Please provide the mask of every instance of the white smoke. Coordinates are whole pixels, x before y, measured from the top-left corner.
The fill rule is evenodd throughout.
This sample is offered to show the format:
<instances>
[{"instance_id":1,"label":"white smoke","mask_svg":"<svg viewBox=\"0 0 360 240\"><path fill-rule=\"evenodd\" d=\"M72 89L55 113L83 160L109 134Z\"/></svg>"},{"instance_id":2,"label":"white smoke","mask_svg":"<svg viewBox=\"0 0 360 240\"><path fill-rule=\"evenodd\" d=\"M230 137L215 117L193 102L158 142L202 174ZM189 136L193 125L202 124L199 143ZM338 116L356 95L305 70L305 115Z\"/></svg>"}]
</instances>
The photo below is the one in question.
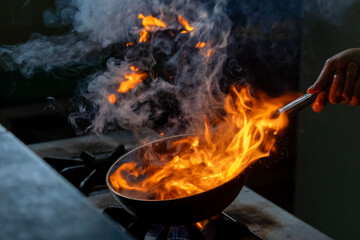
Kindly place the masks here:
<instances>
[{"instance_id":1,"label":"white smoke","mask_svg":"<svg viewBox=\"0 0 360 240\"><path fill-rule=\"evenodd\" d=\"M109 30L111 34L104 34L96 35L94 31L90 32L106 45L113 42L112 36L121 35L128 41L135 42L134 46L130 46L123 59L110 58L107 63L107 70L101 74L91 77L87 90L83 96L93 102L95 107L95 116L92 122L92 131L101 132L114 125L137 132L143 127L160 128L168 134L178 133L188 126L198 125L202 123L204 115L210 119L214 118L222 107L223 95L220 90L218 83L222 76L224 63L226 59L226 48L231 26L230 22L223 10L222 2L215 3L211 8L207 5L202 5L198 2L183 0L185 1L174 1L168 4L156 2L149 3L150 8L133 10L133 14L126 8L127 15L132 17L131 21L127 20L122 23L121 31L115 30L119 34L112 35L112 26ZM116 94L117 100L116 104L109 104L107 96L115 92L120 82L124 80L124 75L128 72L130 65L134 65L141 70L149 73L151 77L128 92L121 94ZM136 18L139 13L148 14L159 18L167 24L166 28L152 33L148 42L142 44L138 43L139 32L143 29ZM182 27L178 21L178 15L182 15L196 29L186 34L180 34ZM206 42L206 46L202 49L195 49L197 42ZM84 117L80 114L73 114L73 118ZM105 24L110 19L99 20ZM170 31L174 33L173 37L169 37ZM86 29L85 25L79 29Z\"/></svg>"},{"instance_id":2,"label":"white smoke","mask_svg":"<svg viewBox=\"0 0 360 240\"><path fill-rule=\"evenodd\" d=\"M86 79L87 83L80 91L84 101L79 106L79 111L70 115L69 120L77 129L81 129L81 119L87 119L92 125L86 129L98 133L120 127L137 132L144 128L151 128L171 134L179 133L189 126L202 124L205 116L210 120L219 115L222 108L223 94L219 88L219 81L223 76L223 68L226 58L226 48L228 44L231 27L231 22L224 10L226 2L221 0L209 1L178 0L174 1L146 0L109 0L105 1L91 0L69 0L65 1L55 0L56 9L44 12L44 24L50 27L69 26L72 30L66 35L46 37L35 33L27 43L14 46L5 46L0 49L1 65L10 70L20 70L25 76L30 77L37 71L42 70L49 71L54 68L63 67L77 69L81 66L93 67L106 61L106 66ZM150 76L125 94L116 92L120 83L124 81L131 65L135 66ZM149 41L139 44L139 34L143 30L142 21L137 17L140 13L146 16L151 15L166 23L167 27L151 31ZM178 19L179 14L187 20L194 30L186 33L179 33L185 29ZM116 104L110 103L107 97L111 94L116 95ZM195 48L199 41L207 44L202 48ZM132 46L126 46L130 41Z\"/></svg>"}]
</instances>

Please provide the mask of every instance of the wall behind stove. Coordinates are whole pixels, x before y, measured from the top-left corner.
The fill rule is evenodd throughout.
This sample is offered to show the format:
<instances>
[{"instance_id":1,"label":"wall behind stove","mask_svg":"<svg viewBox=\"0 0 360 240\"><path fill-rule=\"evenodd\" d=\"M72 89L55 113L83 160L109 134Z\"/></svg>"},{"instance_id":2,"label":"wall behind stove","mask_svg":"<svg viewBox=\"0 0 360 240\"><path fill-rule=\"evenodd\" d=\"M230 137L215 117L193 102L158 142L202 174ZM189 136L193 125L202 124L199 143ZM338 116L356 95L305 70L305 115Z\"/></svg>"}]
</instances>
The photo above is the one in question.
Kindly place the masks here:
<instances>
[{"instance_id":1,"label":"wall behind stove","mask_svg":"<svg viewBox=\"0 0 360 240\"><path fill-rule=\"evenodd\" d=\"M336 239L353 239L360 235L359 221L360 209L360 111L360 107L352 107L341 105L333 105L329 104L322 113L317 114L308 109L304 110L299 116L298 149L297 155L296 180L295 215ZM327 58L345 49L353 47L360 47L360 1L356 0L345 12L342 17L334 20L338 26L333 25L322 19L305 14L301 78L301 89L304 91L313 83ZM304 3L312 1L308 0Z\"/></svg>"}]
</instances>

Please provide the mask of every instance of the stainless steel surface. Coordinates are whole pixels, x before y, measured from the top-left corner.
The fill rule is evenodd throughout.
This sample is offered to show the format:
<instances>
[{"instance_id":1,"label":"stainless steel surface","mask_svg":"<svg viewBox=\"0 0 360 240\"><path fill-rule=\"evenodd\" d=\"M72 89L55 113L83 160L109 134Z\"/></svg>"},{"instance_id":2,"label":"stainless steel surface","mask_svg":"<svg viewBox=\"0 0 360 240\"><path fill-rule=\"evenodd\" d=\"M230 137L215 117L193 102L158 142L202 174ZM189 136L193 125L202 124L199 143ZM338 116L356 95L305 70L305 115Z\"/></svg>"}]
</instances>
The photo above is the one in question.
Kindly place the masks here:
<instances>
[{"instance_id":1,"label":"stainless steel surface","mask_svg":"<svg viewBox=\"0 0 360 240\"><path fill-rule=\"evenodd\" d=\"M6 129L0 124L0 134L2 134L6 133Z\"/></svg>"},{"instance_id":2,"label":"stainless steel surface","mask_svg":"<svg viewBox=\"0 0 360 240\"><path fill-rule=\"evenodd\" d=\"M294 240L331 240L331 238L304 222L284 210L247 187L245 185L237 197L223 212L225 216L234 221L243 223L248 227L251 232L264 239L269 240L277 240L281 239ZM102 192L104 193L91 196L88 199L100 210L104 210L106 207L111 206L122 207L111 195L110 192Z\"/></svg>"},{"instance_id":3,"label":"stainless steel surface","mask_svg":"<svg viewBox=\"0 0 360 240\"><path fill-rule=\"evenodd\" d=\"M49 166L10 132L0 133L0 221L1 225L0 236L0 240L8 240L12 239L23 240L45 240L49 239L60 240L68 240L77 239L89 240L106 239L110 240L123 239L131 239L126 233L119 230L108 217L98 212L76 189Z\"/></svg>"},{"instance_id":4,"label":"stainless steel surface","mask_svg":"<svg viewBox=\"0 0 360 240\"><path fill-rule=\"evenodd\" d=\"M240 193L231 205L223 211L232 218L245 224L252 232L261 237L268 240L277 240L281 239L294 240L331 240L331 238L304 222L294 216L258 194L245 186L244 186Z\"/></svg>"}]
</instances>

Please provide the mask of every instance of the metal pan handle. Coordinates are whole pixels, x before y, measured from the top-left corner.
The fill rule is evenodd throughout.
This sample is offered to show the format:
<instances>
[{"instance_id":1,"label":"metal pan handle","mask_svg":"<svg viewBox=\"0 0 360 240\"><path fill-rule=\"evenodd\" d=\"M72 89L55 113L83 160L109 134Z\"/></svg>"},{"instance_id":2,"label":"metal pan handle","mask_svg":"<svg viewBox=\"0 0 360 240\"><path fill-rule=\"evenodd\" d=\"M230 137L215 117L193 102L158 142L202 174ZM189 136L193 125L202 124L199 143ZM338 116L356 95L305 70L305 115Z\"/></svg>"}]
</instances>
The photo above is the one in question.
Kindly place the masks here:
<instances>
[{"instance_id":1,"label":"metal pan handle","mask_svg":"<svg viewBox=\"0 0 360 240\"><path fill-rule=\"evenodd\" d=\"M297 112L310 105L314 102L318 94L319 93L311 94L307 93L305 94L286 105L285 106L280 108L274 113L273 118L275 118L279 116L280 114L285 113L289 116L296 114ZM325 87L325 91L329 91L331 86L331 83L326 89Z\"/></svg>"}]
</instances>

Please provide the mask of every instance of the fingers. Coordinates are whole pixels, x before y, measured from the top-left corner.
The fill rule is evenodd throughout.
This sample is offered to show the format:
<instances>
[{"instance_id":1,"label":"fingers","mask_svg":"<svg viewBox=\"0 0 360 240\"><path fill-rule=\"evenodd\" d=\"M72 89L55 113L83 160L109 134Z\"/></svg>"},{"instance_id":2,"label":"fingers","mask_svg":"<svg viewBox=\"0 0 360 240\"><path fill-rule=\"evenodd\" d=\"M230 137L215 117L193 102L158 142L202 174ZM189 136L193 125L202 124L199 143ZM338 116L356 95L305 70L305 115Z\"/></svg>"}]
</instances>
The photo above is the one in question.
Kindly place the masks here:
<instances>
[{"instance_id":1,"label":"fingers","mask_svg":"<svg viewBox=\"0 0 360 240\"><path fill-rule=\"evenodd\" d=\"M356 82L353 93L351 100L349 104L352 106L355 106L359 105L360 95L360 75L359 75Z\"/></svg>"},{"instance_id":2,"label":"fingers","mask_svg":"<svg viewBox=\"0 0 360 240\"><path fill-rule=\"evenodd\" d=\"M336 71L334 76L333 78L333 82L330 89L329 96L329 100L332 104L336 104L340 102L342 99L342 94L345 83L345 78L344 71L341 69L340 69Z\"/></svg>"},{"instance_id":3,"label":"fingers","mask_svg":"<svg viewBox=\"0 0 360 240\"><path fill-rule=\"evenodd\" d=\"M324 91L320 92L312 105L312 108L314 112L318 112L318 113L322 111L322 110L325 106L328 100L328 95L329 95L328 91Z\"/></svg>"},{"instance_id":4,"label":"fingers","mask_svg":"<svg viewBox=\"0 0 360 240\"><path fill-rule=\"evenodd\" d=\"M355 88L355 84L357 79L357 65L354 63L350 63L347 67L345 84L341 95L342 99L341 103L344 104L348 104L352 99L353 93Z\"/></svg>"},{"instance_id":5,"label":"fingers","mask_svg":"<svg viewBox=\"0 0 360 240\"><path fill-rule=\"evenodd\" d=\"M330 82L332 81L334 74L336 65L336 61L331 59L327 60L317 80L307 91L308 93L313 94L319 92L327 87Z\"/></svg>"}]
</instances>

